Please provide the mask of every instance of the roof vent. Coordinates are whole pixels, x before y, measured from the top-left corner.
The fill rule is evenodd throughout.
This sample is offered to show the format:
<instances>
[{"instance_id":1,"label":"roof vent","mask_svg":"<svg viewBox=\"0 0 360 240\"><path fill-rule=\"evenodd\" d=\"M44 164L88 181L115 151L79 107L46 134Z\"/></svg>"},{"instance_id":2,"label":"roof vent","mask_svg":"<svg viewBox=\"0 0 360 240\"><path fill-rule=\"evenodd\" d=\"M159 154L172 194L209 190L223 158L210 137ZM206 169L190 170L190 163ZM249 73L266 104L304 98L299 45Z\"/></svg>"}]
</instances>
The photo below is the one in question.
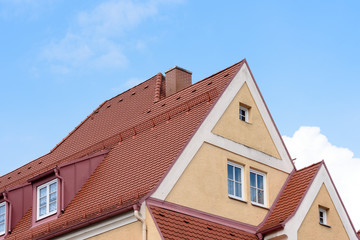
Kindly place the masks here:
<instances>
[{"instance_id":1,"label":"roof vent","mask_svg":"<svg viewBox=\"0 0 360 240\"><path fill-rule=\"evenodd\" d=\"M172 68L171 68L165 72L165 78L166 96L169 96L191 85L192 83L192 72L189 71L185 69L176 66Z\"/></svg>"}]
</instances>

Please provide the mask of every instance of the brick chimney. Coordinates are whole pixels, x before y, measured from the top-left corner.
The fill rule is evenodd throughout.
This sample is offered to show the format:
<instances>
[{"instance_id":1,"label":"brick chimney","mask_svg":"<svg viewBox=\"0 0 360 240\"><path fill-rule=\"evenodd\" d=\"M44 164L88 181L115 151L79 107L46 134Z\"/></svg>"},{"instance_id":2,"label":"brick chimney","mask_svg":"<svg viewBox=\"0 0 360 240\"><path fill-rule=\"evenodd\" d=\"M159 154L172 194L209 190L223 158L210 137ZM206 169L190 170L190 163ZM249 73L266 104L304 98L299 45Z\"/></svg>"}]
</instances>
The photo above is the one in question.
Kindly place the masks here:
<instances>
[{"instance_id":1,"label":"brick chimney","mask_svg":"<svg viewBox=\"0 0 360 240\"><path fill-rule=\"evenodd\" d=\"M165 72L165 77L166 97L171 95L191 85L192 83L192 72L189 71L185 69L184 69L177 66L171 68Z\"/></svg>"}]
</instances>

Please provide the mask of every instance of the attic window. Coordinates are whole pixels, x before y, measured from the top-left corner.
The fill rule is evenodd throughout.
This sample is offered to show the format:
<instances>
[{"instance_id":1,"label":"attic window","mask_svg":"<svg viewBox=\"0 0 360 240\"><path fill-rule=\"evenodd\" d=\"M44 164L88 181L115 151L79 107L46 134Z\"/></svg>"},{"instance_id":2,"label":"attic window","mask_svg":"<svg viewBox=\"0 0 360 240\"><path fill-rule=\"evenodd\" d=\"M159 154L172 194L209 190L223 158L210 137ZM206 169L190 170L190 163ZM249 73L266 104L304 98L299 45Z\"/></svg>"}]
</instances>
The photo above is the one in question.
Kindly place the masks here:
<instances>
[{"instance_id":1,"label":"attic window","mask_svg":"<svg viewBox=\"0 0 360 240\"><path fill-rule=\"evenodd\" d=\"M319 223L324 226L330 227L327 223L328 208L323 207L319 206Z\"/></svg>"},{"instance_id":2,"label":"attic window","mask_svg":"<svg viewBox=\"0 0 360 240\"><path fill-rule=\"evenodd\" d=\"M37 187L37 220L39 220L54 214L57 213L57 198L58 200L57 191L58 193L57 186L57 179L55 179L51 181Z\"/></svg>"},{"instance_id":3,"label":"attic window","mask_svg":"<svg viewBox=\"0 0 360 240\"><path fill-rule=\"evenodd\" d=\"M5 233L5 227L6 223L5 225L6 213L6 203L5 201L1 203L0 204L0 235L6 234Z\"/></svg>"},{"instance_id":4,"label":"attic window","mask_svg":"<svg viewBox=\"0 0 360 240\"><path fill-rule=\"evenodd\" d=\"M240 103L239 106L239 118L240 120L245 122L249 122L249 113L250 107L249 107L245 105Z\"/></svg>"}]
</instances>

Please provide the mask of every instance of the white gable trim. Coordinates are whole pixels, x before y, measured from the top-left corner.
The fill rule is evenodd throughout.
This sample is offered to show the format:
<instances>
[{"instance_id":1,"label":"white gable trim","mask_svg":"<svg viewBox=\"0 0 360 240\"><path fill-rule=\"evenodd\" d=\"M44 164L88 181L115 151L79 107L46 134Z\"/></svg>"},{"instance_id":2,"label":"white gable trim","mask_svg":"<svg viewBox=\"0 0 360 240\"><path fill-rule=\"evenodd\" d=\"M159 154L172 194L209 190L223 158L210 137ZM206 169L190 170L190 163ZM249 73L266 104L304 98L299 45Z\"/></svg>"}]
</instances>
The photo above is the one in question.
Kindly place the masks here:
<instances>
[{"instance_id":1,"label":"white gable trim","mask_svg":"<svg viewBox=\"0 0 360 240\"><path fill-rule=\"evenodd\" d=\"M285 234L287 235L288 239L297 240L297 234L299 229L307 214L323 184L325 185L333 202L348 235L351 240L358 240L358 239L346 212L337 193L335 188L327 171L324 165L322 165L314 180L295 214L285 225L284 229L275 233L267 235L264 239L267 240Z\"/></svg>"},{"instance_id":2,"label":"white gable trim","mask_svg":"<svg viewBox=\"0 0 360 240\"><path fill-rule=\"evenodd\" d=\"M163 200L165 199L201 146L206 141L211 141L211 144L222 146L223 148L227 149L227 144L232 145L231 148L239 147L238 154L245 156L245 155L252 159L266 164L285 172L290 173L294 168L275 126L269 114L248 68L245 62L218 100L210 112L181 154L151 197ZM215 137L211 132L229 105L235 97L245 82L246 82L262 116L276 147L277 147L282 160L277 160L273 163L269 160L269 156L266 154L254 154L261 152L254 150L250 155L248 148L241 147L241 144L234 146L228 141L220 141L220 139Z\"/></svg>"},{"instance_id":3,"label":"white gable trim","mask_svg":"<svg viewBox=\"0 0 360 240\"><path fill-rule=\"evenodd\" d=\"M204 140L211 144L220 148L225 149L234 153L264 164L271 166L283 171L287 171L287 170L284 166L283 161L270 155L244 145L218 135L212 133L207 136L208 137Z\"/></svg>"}]
</instances>

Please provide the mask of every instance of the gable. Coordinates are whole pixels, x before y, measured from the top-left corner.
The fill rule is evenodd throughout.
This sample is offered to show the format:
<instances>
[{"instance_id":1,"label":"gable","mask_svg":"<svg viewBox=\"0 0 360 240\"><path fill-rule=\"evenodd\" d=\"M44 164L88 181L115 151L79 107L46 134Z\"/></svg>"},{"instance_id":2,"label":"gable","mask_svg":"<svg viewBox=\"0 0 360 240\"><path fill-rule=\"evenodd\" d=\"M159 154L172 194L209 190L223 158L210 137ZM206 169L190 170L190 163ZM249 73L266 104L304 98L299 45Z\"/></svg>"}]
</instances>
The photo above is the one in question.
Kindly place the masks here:
<instances>
[{"instance_id":1,"label":"gable","mask_svg":"<svg viewBox=\"0 0 360 240\"><path fill-rule=\"evenodd\" d=\"M212 131L213 133L249 147L253 148L277 158L281 159L276 147L268 130L262 117L251 93L247 83L245 82L225 111L217 123ZM248 122L239 119L239 109L241 105L248 107Z\"/></svg>"},{"instance_id":2,"label":"gable","mask_svg":"<svg viewBox=\"0 0 360 240\"><path fill-rule=\"evenodd\" d=\"M306 216L303 221L298 232L298 239L319 240L336 239L340 239L344 240L349 239L343 224L333 202L325 185L323 184L320 189ZM331 227L324 226L319 224L319 207L327 208L326 215L326 224Z\"/></svg>"},{"instance_id":3,"label":"gable","mask_svg":"<svg viewBox=\"0 0 360 240\"><path fill-rule=\"evenodd\" d=\"M345 230L347 237L352 240L357 240L358 238L349 217L330 176L323 161L314 179L311 183L305 194L302 199L300 205L296 209L286 220L281 223L282 227L281 229L277 228L278 231L266 235L264 239L273 239L279 236L286 236L290 239L295 240L304 238L298 237L298 232L301 228L310 210L310 217L313 213L311 211L312 206L318 206L319 203L325 204L329 204L334 207ZM334 218L334 222L339 224L335 213ZM321 187L325 186L326 191L321 191ZM302 230L306 229L307 222L303 225L305 226ZM329 196L333 204L331 204L327 195Z\"/></svg>"},{"instance_id":4,"label":"gable","mask_svg":"<svg viewBox=\"0 0 360 240\"><path fill-rule=\"evenodd\" d=\"M289 173L295 168L291 160L279 133L268 111L266 106L248 67L245 60L239 67L237 72L234 76L213 107L190 140L187 144L158 187L152 195L153 198L164 200L170 192L193 158L205 141L210 144L237 154L252 160L287 173ZM246 83L260 113L268 131L280 156L280 159L258 150L236 142L213 133L212 131L228 107L233 101L244 83Z\"/></svg>"}]
</instances>

